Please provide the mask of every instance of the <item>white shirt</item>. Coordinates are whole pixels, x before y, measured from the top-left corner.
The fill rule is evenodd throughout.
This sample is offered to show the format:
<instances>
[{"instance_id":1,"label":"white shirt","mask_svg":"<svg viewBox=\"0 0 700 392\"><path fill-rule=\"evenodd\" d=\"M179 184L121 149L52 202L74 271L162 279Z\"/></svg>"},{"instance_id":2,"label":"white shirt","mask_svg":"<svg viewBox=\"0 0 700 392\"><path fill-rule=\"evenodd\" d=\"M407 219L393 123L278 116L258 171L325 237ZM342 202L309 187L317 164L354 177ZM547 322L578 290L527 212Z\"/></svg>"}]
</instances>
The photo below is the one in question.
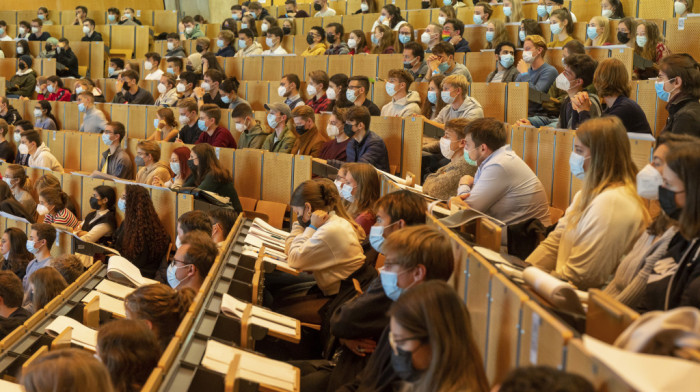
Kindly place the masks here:
<instances>
[{"instance_id":1,"label":"white shirt","mask_svg":"<svg viewBox=\"0 0 700 392\"><path fill-rule=\"evenodd\" d=\"M13 41L13 38L8 35L4 35L6 36L0 38L0 41Z\"/></svg>"},{"instance_id":2,"label":"white shirt","mask_svg":"<svg viewBox=\"0 0 700 392\"><path fill-rule=\"evenodd\" d=\"M314 14L314 17L325 17L334 16L336 15L336 11L332 8L328 7L325 11L319 11Z\"/></svg>"},{"instance_id":3,"label":"white shirt","mask_svg":"<svg viewBox=\"0 0 700 392\"><path fill-rule=\"evenodd\" d=\"M263 51L262 55L285 55L289 53L283 48L284 47L278 46L276 49L272 50L268 49L268 50Z\"/></svg>"},{"instance_id":4,"label":"white shirt","mask_svg":"<svg viewBox=\"0 0 700 392\"><path fill-rule=\"evenodd\" d=\"M157 70L153 72L146 75L145 80L160 80L164 73L161 69L157 69Z\"/></svg>"}]
</instances>

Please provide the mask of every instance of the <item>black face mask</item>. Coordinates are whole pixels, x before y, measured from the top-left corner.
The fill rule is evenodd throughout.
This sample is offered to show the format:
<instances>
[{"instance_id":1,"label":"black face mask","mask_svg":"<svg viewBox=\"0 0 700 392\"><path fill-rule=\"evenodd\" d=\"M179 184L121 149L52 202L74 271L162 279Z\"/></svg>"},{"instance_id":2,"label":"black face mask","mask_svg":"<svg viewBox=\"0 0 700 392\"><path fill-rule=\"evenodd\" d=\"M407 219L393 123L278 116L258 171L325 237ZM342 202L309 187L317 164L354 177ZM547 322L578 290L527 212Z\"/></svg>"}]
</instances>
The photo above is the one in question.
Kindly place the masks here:
<instances>
[{"instance_id":1,"label":"black face mask","mask_svg":"<svg viewBox=\"0 0 700 392\"><path fill-rule=\"evenodd\" d=\"M301 136L302 135L308 131L309 130L305 129L303 125L298 125L297 124L296 129L297 134Z\"/></svg>"},{"instance_id":2,"label":"black face mask","mask_svg":"<svg viewBox=\"0 0 700 392\"><path fill-rule=\"evenodd\" d=\"M619 31L617 33L617 38L619 42L625 44L628 42L629 42L630 38L628 33L624 33Z\"/></svg>"},{"instance_id":3,"label":"black face mask","mask_svg":"<svg viewBox=\"0 0 700 392\"><path fill-rule=\"evenodd\" d=\"M53 49L52 45L47 43L45 46L45 51L47 52L51 52Z\"/></svg>"},{"instance_id":4,"label":"black face mask","mask_svg":"<svg viewBox=\"0 0 700 392\"><path fill-rule=\"evenodd\" d=\"M423 9L427 9L430 8L430 1L422 1L422 7Z\"/></svg>"},{"instance_id":5,"label":"black face mask","mask_svg":"<svg viewBox=\"0 0 700 392\"><path fill-rule=\"evenodd\" d=\"M26 68L26 64L25 64L22 62L20 62L18 66L20 70L25 70Z\"/></svg>"},{"instance_id":6,"label":"black face mask","mask_svg":"<svg viewBox=\"0 0 700 392\"><path fill-rule=\"evenodd\" d=\"M313 5L314 10L319 11L323 8L322 7L321 4L317 3L314 3L314 7Z\"/></svg>"},{"instance_id":7,"label":"black face mask","mask_svg":"<svg viewBox=\"0 0 700 392\"><path fill-rule=\"evenodd\" d=\"M353 126L349 124L345 124L344 127L343 132L344 130L345 135L351 138L355 135L355 133L352 128L353 128Z\"/></svg>"},{"instance_id":8,"label":"black face mask","mask_svg":"<svg viewBox=\"0 0 700 392\"><path fill-rule=\"evenodd\" d=\"M327 35L326 37L330 44L335 42L335 35L331 33L327 33Z\"/></svg>"},{"instance_id":9,"label":"black face mask","mask_svg":"<svg viewBox=\"0 0 700 392\"><path fill-rule=\"evenodd\" d=\"M283 27L283 32L285 35L289 35L291 32L291 28L289 27Z\"/></svg>"},{"instance_id":10,"label":"black face mask","mask_svg":"<svg viewBox=\"0 0 700 392\"><path fill-rule=\"evenodd\" d=\"M194 72L194 67L191 65L187 65L186 68L187 71L190 72Z\"/></svg>"},{"instance_id":11,"label":"black face mask","mask_svg":"<svg viewBox=\"0 0 700 392\"><path fill-rule=\"evenodd\" d=\"M404 69L406 69L407 70L412 68L413 67L412 62L404 62L403 65Z\"/></svg>"},{"instance_id":12,"label":"black face mask","mask_svg":"<svg viewBox=\"0 0 700 392\"><path fill-rule=\"evenodd\" d=\"M201 52L205 49L200 45L196 45L196 52Z\"/></svg>"},{"instance_id":13,"label":"black face mask","mask_svg":"<svg viewBox=\"0 0 700 392\"><path fill-rule=\"evenodd\" d=\"M193 171L193 172L197 170L197 165L195 164L193 159L189 159L187 162L188 167Z\"/></svg>"},{"instance_id":14,"label":"black face mask","mask_svg":"<svg viewBox=\"0 0 700 392\"><path fill-rule=\"evenodd\" d=\"M304 222L303 218L303 214L297 217L297 221L301 226L305 228L310 226L310 219L308 222Z\"/></svg>"},{"instance_id":15,"label":"black face mask","mask_svg":"<svg viewBox=\"0 0 700 392\"><path fill-rule=\"evenodd\" d=\"M95 210L99 209L100 207L98 199L94 197L91 197L89 201L90 205L91 208Z\"/></svg>"},{"instance_id":16,"label":"black face mask","mask_svg":"<svg viewBox=\"0 0 700 392\"><path fill-rule=\"evenodd\" d=\"M123 90L127 92L129 91L130 87L128 83L126 82L124 82L123 85Z\"/></svg>"},{"instance_id":17,"label":"black face mask","mask_svg":"<svg viewBox=\"0 0 700 392\"><path fill-rule=\"evenodd\" d=\"M310 45L314 44L314 39L313 35L309 34L308 34L306 38L306 42Z\"/></svg>"},{"instance_id":18,"label":"black face mask","mask_svg":"<svg viewBox=\"0 0 700 392\"><path fill-rule=\"evenodd\" d=\"M397 375L403 380L411 382L417 380L420 374L418 370L413 367L412 358L412 352L406 351L401 349L397 347L398 354L395 354L392 349L391 358L391 363L394 370Z\"/></svg>"},{"instance_id":19,"label":"black face mask","mask_svg":"<svg viewBox=\"0 0 700 392\"><path fill-rule=\"evenodd\" d=\"M675 220L679 219L682 208L677 205L675 199L676 192L671 191L663 186L659 186L659 202L662 209L667 216Z\"/></svg>"}]
</instances>

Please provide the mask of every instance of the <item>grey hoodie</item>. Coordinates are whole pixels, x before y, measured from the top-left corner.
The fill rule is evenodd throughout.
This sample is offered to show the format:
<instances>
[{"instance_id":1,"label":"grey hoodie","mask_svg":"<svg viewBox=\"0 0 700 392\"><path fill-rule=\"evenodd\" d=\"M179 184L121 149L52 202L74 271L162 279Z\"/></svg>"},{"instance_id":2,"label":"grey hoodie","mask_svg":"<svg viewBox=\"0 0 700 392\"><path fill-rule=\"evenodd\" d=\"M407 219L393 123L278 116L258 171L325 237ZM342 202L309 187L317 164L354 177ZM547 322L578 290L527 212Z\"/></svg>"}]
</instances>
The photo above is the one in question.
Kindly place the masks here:
<instances>
[{"instance_id":1,"label":"grey hoodie","mask_svg":"<svg viewBox=\"0 0 700 392\"><path fill-rule=\"evenodd\" d=\"M382 107L381 112L381 116L400 117L406 117L412 114L420 114L421 110L420 105L421 101L419 93L415 91L411 91L404 97L395 101L393 100Z\"/></svg>"},{"instance_id":2,"label":"grey hoodie","mask_svg":"<svg viewBox=\"0 0 700 392\"><path fill-rule=\"evenodd\" d=\"M30 167L39 168L45 168L49 169L53 171L62 173L64 170L62 166L58 161L56 157L52 154L49 148L43 143L37 148L34 154L30 155L28 162Z\"/></svg>"}]
</instances>

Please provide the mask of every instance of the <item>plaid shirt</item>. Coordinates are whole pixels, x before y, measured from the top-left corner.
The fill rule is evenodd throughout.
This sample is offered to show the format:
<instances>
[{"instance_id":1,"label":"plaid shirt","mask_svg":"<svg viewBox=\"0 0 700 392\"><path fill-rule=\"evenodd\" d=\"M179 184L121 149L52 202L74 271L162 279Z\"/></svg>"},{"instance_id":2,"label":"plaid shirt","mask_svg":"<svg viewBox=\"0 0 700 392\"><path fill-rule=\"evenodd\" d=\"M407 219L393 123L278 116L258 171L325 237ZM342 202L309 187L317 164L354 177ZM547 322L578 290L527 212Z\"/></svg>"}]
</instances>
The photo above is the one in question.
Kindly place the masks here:
<instances>
[{"instance_id":1,"label":"plaid shirt","mask_svg":"<svg viewBox=\"0 0 700 392\"><path fill-rule=\"evenodd\" d=\"M315 113L319 113L324 111L328 111L329 105L330 107L331 101L327 97L325 93L320 99L316 99L316 97L315 97L307 102L306 105L311 106L309 107L313 108Z\"/></svg>"}]
</instances>

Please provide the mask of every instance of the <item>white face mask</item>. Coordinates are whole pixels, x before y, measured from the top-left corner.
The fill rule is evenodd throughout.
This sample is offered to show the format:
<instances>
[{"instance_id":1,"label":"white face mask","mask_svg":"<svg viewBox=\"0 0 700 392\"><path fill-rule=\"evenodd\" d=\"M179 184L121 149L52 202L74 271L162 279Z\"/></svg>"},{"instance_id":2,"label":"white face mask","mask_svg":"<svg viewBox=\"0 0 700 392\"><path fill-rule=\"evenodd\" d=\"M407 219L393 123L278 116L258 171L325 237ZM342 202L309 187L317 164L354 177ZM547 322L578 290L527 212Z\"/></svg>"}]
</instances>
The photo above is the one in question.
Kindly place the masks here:
<instances>
[{"instance_id":1,"label":"white face mask","mask_svg":"<svg viewBox=\"0 0 700 392\"><path fill-rule=\"evenodd\" d=\"M650 164L648 164L641 170L640 170L636 176L637 188L637 192L640 197L651 200L658 200L658 192L659 186L663 185L663 179L659 171Z\"/></svg>"},{"instance_id":2,"label":"white face mask","mask_svg":"<svg viewBox=\"0 0 700 392\"><path fill-rule=\"evenodd\" d=\"M524 51L522 57L522 58L526 63L530 64L534 61L535 57L532 51Z\"/></svg>"},{"instance_id":3,"label":"white face mask","mask_svg":"<svg viewBox=\"0 0 700 392\"><path fill-rule=\"evenodd\" d=\"M37 204L37 208L36 209L38 214L43 216L49 213L49 209L45 206L42 204Z\"/></svg>"},{"instance_id":4,"label":"white face mask","mask_svg":"<svg viewBox=\"0 0 700 392\"><path fill-rule=\"evenodd\" d=\"M313 85L309 84L308 84L306 90L307 90L307 94L311 97L316 95L317 91L317 90Z\"/></svg>"},{"instance_id":5,"label":"white face mask","mask_svg":"<svg viewBox=\"0 0 700 392\"><path fill-rule=\"evenodd\" d=\"M348 47L351 49L355 49L357 46L357 40L352 38L349 38L347 44L348 42Z\"/></svg>"},{"instance_id":6,"label":"white face mask","mask_svg":"<svg viewBox=\"0 0 700 392\"><path fill-rule=\"evenodd\" d=\"M153 64L149 61L145 61L144 64L145 71L146 70L151 70L153 68Z\"/></svg>"},{"instance_id":7,"label":"white face mask","mask_svg":"<svg viewBox=\"0 0 700 392\"><path fill-rule=\"evenodd\" d=\"M159 83L157 88L160 94L164 94L167 90L167 88L165 84L161 83Z\"/></svg>"},{"instance_id":8,"label":"white face mask","mask_svg":"<svg viewBox=\"0 0 700 392\"><path fill-rule=\"evenodd\" d=\"M23 155L25 155L29 153L29 150L26 144L22 143L21 142L18 146L18 152Z\"/></svg>"},{"instance_id":9,"label":"white face mask","mask_svg":"<svg viewBox=\"0 0 700 392\"><path fill-rule=\"evenodd\" d=\"M187 124L188 124L190 120L189 119L188 117L184 115L180 115L179 118L179 120L182 125Z\"/></svg>"},{"instance_id":10,"label":"white face mask","mask_svg":"<svg viewBox=\"0 0 700 392\"><path fill-rule=\"evenodd\" d=\"M184 84L180 83L176 86L176 91L180 93L182 93L186 91L186 88Z\"/></svg>"},{"instance_id":11,"label":"white face mask","mask_svg":"<svg viewBox=\"0 0 700 392\"><path fill-rule=\"evenodd\" d=\"M235 123L235 129L240 133L244 132L246 129L246 128L245 124L237 123Z\"/></svg>"},{"instance_id":12,"label":"white face mask","mask_svg":"<svg viewBox=\"0 0 700 392\"><path fill-rule=\"evenodd\" d=\"M330 87L326 90L326 95L329 100L333 100L336 99L336 93L334 89Z\"/></svg>"},{"instance_id":13,"label":"white face mask","mask_svg":"<svg viewBox=\"0 0 700 392\"><path fill-rule=\"evenodd\" d=\"M426 32L424 32L421 36L421 42L426 45L430 43L431 41L430 33Z\"/></svg>"},{"instance_id":14,"label":"white face mask","mask_svg":"<svg viewBox=\"0 0 700 392\"><path fill-rule=\"evenodd\" d=\"M326 133L329 138L334 138L338 136L339 134L339 130L337 126L329 124L326 129Z\"/></svg>"},{"instance_id":15,"label":"white face mask","mask_svg":"<svg viewBox=\"0 0 700 392\"><path fill-rule=\"evenodd\" d=\"M287 91L286 92L286 87L282 86L281 85L278 89L278 94L280 97L284 97Z\"/></svg>"},{"instance_id":16,"label":"white face mask","mask_svg":"<svg viewBox=\"0 0 700 392\"><path fill-rule=\"evenodd\" d=\"M564 74L565 73L560 73L557 77L555 81L556 83L556 87L561 90L566 91L567 91L571 88L571 84Z\"/></svg>"},{"instance_id":17,"label":"white face mask","mask_svg":"<svg viewBox=\"0 0 700 392\"><path fill-rule=\"evenodd\" d=\"M455 152L451 148L452 141L446 137L442 137L439 142L440 144L440 149L442 154L445 158L450 159L452 158Z\"/></svg>"}]
</instances>

